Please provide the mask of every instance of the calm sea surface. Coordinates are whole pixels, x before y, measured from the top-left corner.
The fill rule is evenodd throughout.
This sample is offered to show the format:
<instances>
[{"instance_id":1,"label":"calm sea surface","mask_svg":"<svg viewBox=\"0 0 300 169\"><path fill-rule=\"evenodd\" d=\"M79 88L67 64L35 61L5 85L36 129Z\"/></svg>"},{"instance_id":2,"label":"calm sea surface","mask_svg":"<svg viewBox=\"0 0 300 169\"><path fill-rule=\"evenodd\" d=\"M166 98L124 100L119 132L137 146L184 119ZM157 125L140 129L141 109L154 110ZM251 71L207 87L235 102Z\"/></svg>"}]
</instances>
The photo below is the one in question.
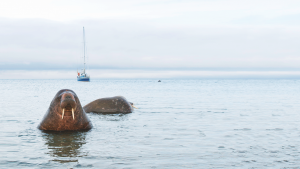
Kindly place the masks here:
<instances>
[{"instance_id":1,"label":"calm sea surface","mask_svg":"<svg viewBox=\"0 0 300 169\"><path fill-rule=\"evenodd\" d=\"M300 167L300 80L164 80L160 83L155 80L93 80L89 83L77 82L73 80L0 80L0 168L117 168L240 168L295 168ZM87 132L64 132L48 133L40 131L37 128L57 91L64 88L71 89L79 96L82 106L98 98L122 95L138 107L133 113L125 115L108 115L88 114L94 128Z\"/></svg>"}]
</instances>

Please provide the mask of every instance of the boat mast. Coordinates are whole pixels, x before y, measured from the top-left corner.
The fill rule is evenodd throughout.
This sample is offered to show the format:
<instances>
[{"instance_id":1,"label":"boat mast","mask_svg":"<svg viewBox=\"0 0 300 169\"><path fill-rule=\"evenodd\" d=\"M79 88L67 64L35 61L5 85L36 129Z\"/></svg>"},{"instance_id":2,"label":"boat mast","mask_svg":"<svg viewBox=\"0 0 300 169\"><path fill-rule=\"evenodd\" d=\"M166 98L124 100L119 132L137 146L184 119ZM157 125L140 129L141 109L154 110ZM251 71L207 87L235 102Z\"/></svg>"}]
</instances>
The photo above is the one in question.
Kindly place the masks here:
<instances>
[{"instance_id":1,"label":"boat mast","mask_svg":"<svg viewBox=\"0 0 300 169\"><path fill-rule=\"evenodd\" d=\"M84 69L83 73L85 73L85 63L86 65L85 60L85 31L83 26L83 36L84 50Z\"/></svg>"}]
</instances>

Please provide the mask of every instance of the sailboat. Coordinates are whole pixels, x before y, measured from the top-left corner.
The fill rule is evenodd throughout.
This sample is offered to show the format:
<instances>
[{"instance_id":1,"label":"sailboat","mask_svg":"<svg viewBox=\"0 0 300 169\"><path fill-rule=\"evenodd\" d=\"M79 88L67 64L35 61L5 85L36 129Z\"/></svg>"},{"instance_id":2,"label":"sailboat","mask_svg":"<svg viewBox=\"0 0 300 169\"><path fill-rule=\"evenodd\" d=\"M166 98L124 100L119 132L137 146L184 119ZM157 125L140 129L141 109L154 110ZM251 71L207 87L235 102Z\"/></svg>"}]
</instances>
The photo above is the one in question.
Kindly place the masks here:
<instances>
[{"instance_id":1,"label":"sailboat","mask_svg":"<svg viewBox=\"0 0 300 169\"><path fill-rule=\"evenodd\" d=\"M86 50L85 41L85 31L83 26L83 37L84 51L84 55L83 53L84 57L83 56L84 60L84 66L81 72L79 72L77 71L78 76L77 77L77 81L82 81L89 82L90 80L90 76L86 73L85 68L86 70L85 54L85 48Z\"/></svg>"}]
</instances>

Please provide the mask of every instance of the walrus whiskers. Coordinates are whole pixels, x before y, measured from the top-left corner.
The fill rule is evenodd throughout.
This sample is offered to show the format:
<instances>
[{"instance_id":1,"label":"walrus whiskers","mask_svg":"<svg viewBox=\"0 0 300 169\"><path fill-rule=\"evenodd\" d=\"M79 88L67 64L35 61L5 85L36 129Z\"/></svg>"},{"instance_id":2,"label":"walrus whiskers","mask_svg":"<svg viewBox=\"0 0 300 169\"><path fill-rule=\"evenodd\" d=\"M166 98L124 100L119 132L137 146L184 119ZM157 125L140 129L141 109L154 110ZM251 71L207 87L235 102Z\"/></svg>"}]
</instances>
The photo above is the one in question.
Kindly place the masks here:
<instances>
[{"instance_id":1,"label":"walrus whiskers","mask_svg":"<svg viewBox=\"0 0 300 169\"><path fill-rule=\"evenodd\" d=\"M64 108L62 114L62 120L64 116Z\"/></svg>"},{"instance_id":2,"label":"walrus whiskers","mask_svg":"<svg viewBox=\"0 0 300 169\"><path fill-rule=\"evenodd\" d=\"M73 121L74 119L74 111L72 107L72 111Z\"/></svg>"}]
</instances>

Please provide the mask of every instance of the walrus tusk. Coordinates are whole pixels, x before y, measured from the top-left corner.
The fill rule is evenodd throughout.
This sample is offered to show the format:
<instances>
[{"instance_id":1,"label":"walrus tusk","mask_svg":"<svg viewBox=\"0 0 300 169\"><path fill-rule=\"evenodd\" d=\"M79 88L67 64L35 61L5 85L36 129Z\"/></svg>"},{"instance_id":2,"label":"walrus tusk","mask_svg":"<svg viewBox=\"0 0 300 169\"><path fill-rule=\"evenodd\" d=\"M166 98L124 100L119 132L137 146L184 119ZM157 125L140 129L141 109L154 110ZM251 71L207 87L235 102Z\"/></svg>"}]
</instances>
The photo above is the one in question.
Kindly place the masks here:
<instances>
[{"instance_id":1,"label":"walrus tusk","mask_svg":"<svg viewBox=\"0 0 300 169\"><path fill-rule=\"evenodd\" d=\"M62 120L64 116L64 108L62 114Z\"/></svg>"},{"instance_id":2,"label":"walrus tusk","mask_svg":"<svg viewBox=\"0 0 300 169\"><path fill-rule=\"evenodd\" d=\"M74 119L74 111L72 107L72 111L73 121Z\"/></svg>"},{"instance_id":3,"label":"walrus tusk","mask_svg":"<svg viewBox=\"0 0 300 169\"><path fill-rule=\"evenodd\" d=\"M133 107L137 109L139 108L136 107L132 105L132 107Z\"/></svg>"}]
</instances>

